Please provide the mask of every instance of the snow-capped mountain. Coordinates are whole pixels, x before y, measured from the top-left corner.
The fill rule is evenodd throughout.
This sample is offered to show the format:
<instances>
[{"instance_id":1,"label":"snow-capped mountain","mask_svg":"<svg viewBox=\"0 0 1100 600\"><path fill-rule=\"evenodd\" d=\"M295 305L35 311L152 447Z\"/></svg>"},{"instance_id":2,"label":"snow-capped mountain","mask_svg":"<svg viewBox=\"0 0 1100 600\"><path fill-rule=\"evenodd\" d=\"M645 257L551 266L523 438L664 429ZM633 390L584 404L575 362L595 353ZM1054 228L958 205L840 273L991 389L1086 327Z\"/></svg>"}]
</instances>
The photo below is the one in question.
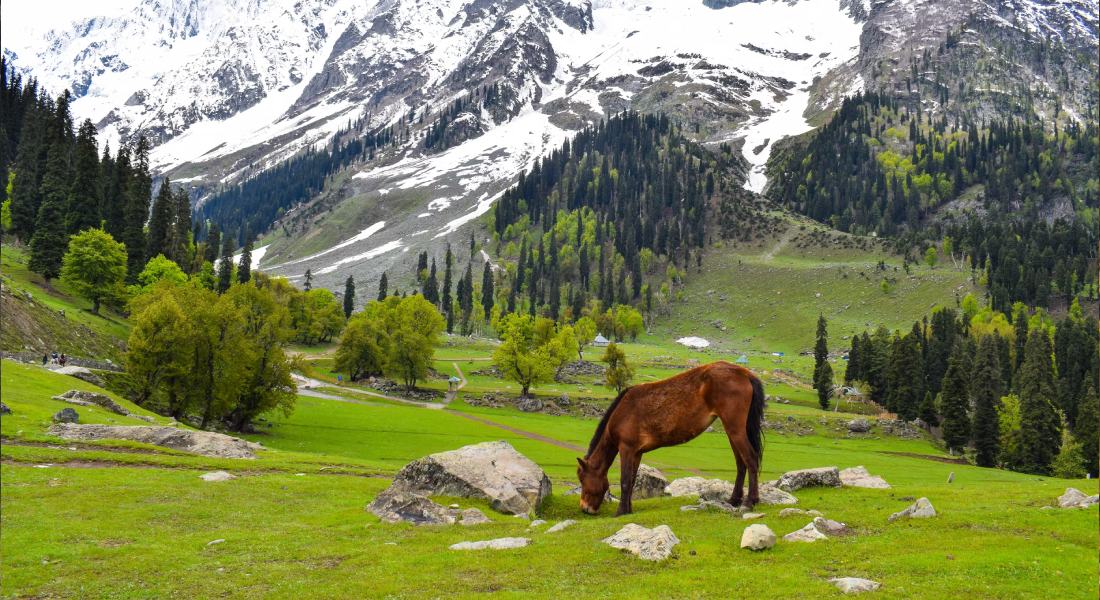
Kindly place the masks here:
<instances>
[{"instance_id":1,"label":"snow-capped mountain","mask_svg":"<svg viewBox=\"0 0 1100 600\"><path fill-rule=\"evenodd\" d=\"M358 133L398 127L399 144L352 168L321 195L282 218L261 265L276 272L298 276L308 268L329 286L353 273L367 280L399 261L406 250L436 245L482 213L519 173L582 127L623 109L670 114L700 143L732 143L744 158L744 186L758 192L766 186L765 165L776 141L812 129L843 97L866 87L893 88L908 94L926 78L949 76L950 98L918 96L932 111L964 110L984 118L1019 109L1001 97L1015 86L1027 87L1036 113L1082 115L1090 108L1097 39L1097 0L763 0L272 0L136 0L132 8L81 21L4 52L16 65L38 77L47 89L72 88L74 117L92 119L113 145L142 131L155 139L154 166L177 181L191 182L203 202L220 186L246 179L309 147L322 147L353 122ZM447 127L448 143L428 149L423 141L435 116L477 90L495 86L494 102L467 108ZM933 74L928 53L944 67Z\"/></svg>"}]
</instances>

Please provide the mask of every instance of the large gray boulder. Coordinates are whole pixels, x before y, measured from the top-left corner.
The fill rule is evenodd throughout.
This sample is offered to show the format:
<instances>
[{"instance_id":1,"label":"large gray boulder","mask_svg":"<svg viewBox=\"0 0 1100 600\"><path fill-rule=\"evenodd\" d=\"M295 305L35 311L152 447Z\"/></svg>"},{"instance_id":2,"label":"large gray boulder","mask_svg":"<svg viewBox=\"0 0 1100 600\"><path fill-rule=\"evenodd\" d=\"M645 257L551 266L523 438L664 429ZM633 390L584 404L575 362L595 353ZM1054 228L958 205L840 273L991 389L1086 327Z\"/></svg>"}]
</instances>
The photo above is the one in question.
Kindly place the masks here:
<instances>
[{"instance_id":1,"label":"large gray boulder","mask_svg":"<svg viewBox=\"0 0 1100 600\"><path fill-rule=\"evenodd\" d=\"M117 426L109 425L60 423L50 427L47 433L67 440L86 441L113 439L136 441L206 456L222 458L255 458L255 451L264 449L261 445L224 434L165 426Z\"/></svg>"},{"instance_id":2,"label":"large gray boulder","mask_svg":"<svg viewBox=\"0 0 1100 600\"><path fill-rule=\"evenodd\" d=\"M903 510L893 514L888 519L889 522L904 518L928 518L935 517L937 514L933 506L927 498L923 497L918 499L915 503Z\"/></svg>"},{"instance_id":3,"label":"large gray boulder","mask_svg":"<svg viewBox=\"0 0 1100 600\"><path fill-rule=\"evenodd\" d=\"M851 420L847 424L848 431L854 433L866 433L870 431L871 425L866 419L860 418Z\"/></svg>"},{"instance_id":4,"label":"large gray boulder","mask_svg":"<svg viewBox=\"0 0 1100 600\"><path fill-rule=\"evenodd\" d=\"M398 486L391 486L381 493L368 505L367 510L377 516L382 520L389 523L406 522L416 525L449 525L455 523L457 511L438 504L412 490Z\"/></svg>"},{"instance_id":5,"label":"large gray boulder","mask_svg":"<svg viewBox=\"0 0 1100 600\"><path fill-rule=\"evenodd\" d=\"M742 549L746 548L754 551L758 551L768 549L774 546L776 542L776 536L772 530L765 524L754 524L749 526L744 531L740 543Z\"/></svg>"},{"instance_id":6,"label":"large gray boulder","mask_svg":"<svg viewBox=\"0 0 1100 600\"><path fill-rule=\"evenodd\" d=\"M1084 508L1097 503L1100 498L1100 496L1089 496L1077 489L1071 487L1066 489L1065 493L1057 498L1058 506L1062 508Z\"/></svg>"},{"instance_id":7,"label":"large gray boulder","mask_svg":"<svg viewBox=\"0 0 1100 600\"><path fill-rule=\"evenodd\" d=\"M734 489L734 485L727 481L719 479L708 479L701 477L694 476L692 477L678 478L669 483L665 490L668 495L675 497L696 496L704 500L728 502L732 496Z\"/></svg>"},{"instance_id":8,"label":"large gray boulder","mask_svg":"<svg viewBox=\"0 0 1100 600\"><path fill-rule=\"evenodd\" d=\"M635 499L641 499L657 497L667 495L665 490L669 484L668 480L662 472L655 468L645 464L640 464L635 480L633 491Z\"/></svg>"},{"instance_id":9,"label":"large gray boulder","mask_svg":"<svg viewBox=\"0 0 1100 600\"><path fill-rule=\"evenodd\" d=\"M79 415L75 409L66 407L62 409L53 415L52 419L55 423L62 424L76 424L79 419ZM56 425L52 427L57 427L60 425Z\"/></svg>"},{"instance_id":10,"label":"large gray boulder","mask_svg":"<svg viewBox=\"0 0 1100 600\"><path fill-rule=\"evenodd\" d=\"M853 487L877 489L889 489L891 486L886 482L884 478L870 474L864 466L858 466L841 470L839 474L842 485L848 487Z\"/></svg>"},{"instance_id":11,"label":"large gray boulder","mask_svg":"<svg viewBox=\"0 0 1100 600\"><path fill-rule=\"evenodd\" d=\"M551 481L538 465L518 452L508 442L496 441L470 445L451 451L436 453L407 464L395 477L393 485L426 496L436 495L464 497L487 500L494 510L507 514L526 514L537 511L543 501L551 492Z\"/></svg>"},{"instance_id":12,"label":"large gray boulder","mask_svg":"<svg viewBox=\"0 0 1100 600\"><path fill-rule=\"evenodd\" d=\"M99 406L117 414L125 416L131 414L128 410L117 403L109 397L103 394L81 390L70 390L62 394L52 398L56 400L82 406Z\"/></svg>"},{"instance_id":13,"label":"large gray boulder","mask_svg":"<svg viewBox=\"0 0 1100 600\"><path fill-rule=\"evenodd\" d=\"M777 487L787 492L791 492L808 487L842 487L838 467L832 466L791 471L783 474L777 482Z\"/></svg>"},{"instance_id":14,"label":"large gray boulder","mask_svg":"<svg viewBox=\"0 0 1100 600\"><path fill-rule=\"evenodd\" d=\"M659 561L667 559L671 554L673 547L679 543L678 539L667 525L660 525L651 529L630 522L613 535L603 540L603 542L613 547L631 552L640 559L652 561Z\"/></svg>"}]
</instances>

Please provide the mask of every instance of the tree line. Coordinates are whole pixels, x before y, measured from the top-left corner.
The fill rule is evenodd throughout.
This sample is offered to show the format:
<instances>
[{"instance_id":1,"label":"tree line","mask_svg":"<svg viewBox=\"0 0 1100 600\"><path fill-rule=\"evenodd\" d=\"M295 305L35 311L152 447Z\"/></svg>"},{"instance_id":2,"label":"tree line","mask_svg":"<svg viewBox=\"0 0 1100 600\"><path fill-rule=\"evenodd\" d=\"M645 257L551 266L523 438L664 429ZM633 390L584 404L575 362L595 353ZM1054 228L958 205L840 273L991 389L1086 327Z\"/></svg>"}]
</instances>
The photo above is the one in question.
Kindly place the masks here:
<instances>
[{"instance_id":1,"label":"tree line","mask_svg":"<svg viewBox=\"0 0 1100 600\"><path fill-rule=\"evenodd\" d=\"M961 310L941 308L905 332L890 332L884 327L852 337L844 381L869 394L871 399L905 420L922 419L927 425L940 428L945 445L954 452L972 452L977 465L996 466L1027 472L1079 477L1088 472L1097 475L1097 425L1100 420L1097 404L1097 383L1100 367L1096 349L1100 343L1096 318L1086 316L1076 302L1066 316L1056 322L1045 311L1017 303L1010 315L981 305L970 294L961 302Z\"/></svg>"}]
</instances>

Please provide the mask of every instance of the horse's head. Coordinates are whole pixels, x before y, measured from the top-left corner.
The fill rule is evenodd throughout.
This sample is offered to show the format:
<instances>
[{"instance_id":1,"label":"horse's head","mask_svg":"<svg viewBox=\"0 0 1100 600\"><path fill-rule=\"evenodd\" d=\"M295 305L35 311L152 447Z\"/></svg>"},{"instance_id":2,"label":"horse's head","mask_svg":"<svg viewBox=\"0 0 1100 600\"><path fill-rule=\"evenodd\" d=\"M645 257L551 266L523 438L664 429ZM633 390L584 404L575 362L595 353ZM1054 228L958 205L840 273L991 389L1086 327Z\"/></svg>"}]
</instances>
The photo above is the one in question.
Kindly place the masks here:
<instances>
[{"instance_id":1,"label":"horse's head","mask_svg":"<svg viewBox=\"0 0 1100 600\"><path fill-rule=\"evenodd\" d=\"M609 483L606 472L601 473L599 469L592 468L585 459L577 458L579 466L577 472L581 487L580 507L583 512L596 515L609 489Z\"/></svg>"}]
</instances>

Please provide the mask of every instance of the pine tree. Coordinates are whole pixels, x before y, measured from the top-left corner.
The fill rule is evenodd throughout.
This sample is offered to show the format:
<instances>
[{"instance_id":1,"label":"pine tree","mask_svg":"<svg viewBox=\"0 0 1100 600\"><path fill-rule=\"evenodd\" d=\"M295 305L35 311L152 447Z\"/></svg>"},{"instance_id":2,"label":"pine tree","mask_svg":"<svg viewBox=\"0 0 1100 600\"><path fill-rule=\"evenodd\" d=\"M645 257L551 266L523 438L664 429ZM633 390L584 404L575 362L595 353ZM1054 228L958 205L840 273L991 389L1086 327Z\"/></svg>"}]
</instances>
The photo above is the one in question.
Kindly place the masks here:
<instances>
[{"instance_id":1,"label":"pine tree","mask_svg":"<svg viewBox=\"0 0 1100 600\"><path fill-rule=\"evenodd\" d=\"M173 258L169 249L171 245L171 236L174 232L175 202L175 196L171 188L171 181L166 177L154 201L148 227L148 241L146 255L151 258L161 254L169 258Z\"/></svg>"},{"instance_id":2,"label":"pine tree","mask_svg":"<svg viewBox=\"0 0 1100 600\"><path fill-rule=\"evenodd\" d=\"M921 402L918 410L920 418L929 426L935 426L939 424L939 418L937 414L934 400L930 391L926 391L924 397Z\"/></svg>"},{"instance_id":3,"label":"pine tree","mask_svg":"<svg viewBox=\"0 0 1100 600\"><path fill-rule=\"evenodd\" d=\"M813 379L815 388L817 392L821 408L826 411L829 406L829 399L832 392L832 382L833 376L832 369L828 362L827 329L827 323L823 315L819 315L817 326L816 340L814 352L815 364Z\"/></svg>"},{"instance_id":4,"label":"pine tree","mask_svg":"<svg viewBox=\"0 0 1100 600\"><path fill-rule=\"evenodd\" d=\"M999 434L998 409L1002 393L998 346L995 335L987 335L981 339L971 375L971 400L974 410L971 432L976 452L976 461L979 466L992 467L996 465L996 460L999 453Z\"/></svg>"},{"instance_id":5,"label":"pine tree","mask_svg":"<svg viewBox=\"0 0 1100 600\"><path fill-rule=\"evenodd\" d=\"M1021 467L1025 472L1040 473L1049 473L1051 463L1059 449L1061 434L1061 420L1057 409L1051 345L1047 333L1041 329L1030 330L1024 351L1024 360L1017 374L1017 384L1020 401L1020 439Z\"/></svg>"},{"instance_id":6,"label":"pine tree","mask_svg":"<svg viewBox=\"0 0 1100 600\"><path fill-rule=\"evenodd\" d=\"M308 292L312 290L312 276L311 269L307 268L307 270L304 275L304 280L303 289Z\"/></svg>"},{"instance_id":7,"label":"pine tree","mask_svg":"<svg viewBox=\"0 0 1100 600\"><path fill-rule=\"evenodd\" d=\"M100 164L96 139L96 129L89 119L81 124L77 137L74 152L74 167L72 191L66 211L66 230L71 235L89 228L94 228L100 225L101 186L100 177Z\"/></svg>"},{"instance_id":8,"label":"pine tree","mask_svg":"<svg viewBox=\"0 0 1100 600\"><path fill-rule=\"evenodd\" d=\"M439 303L439 285L437 275L437 268L434 256L431 261L431 265L428 277L424 284L422 292L425 299L438 307Z\"/></svg>"},{"instance_id":9,"label":"pine tree","mask_svg":"<svg viewBox=\"0 0 1100 600\"><path fill-rule=\"evenodd\" d=\"M494 305L494 279L491 265L487 260L484 265L482 287L482 306L487 320Z\"/></svg>"},{"instance_id":10,"label":"pine tree","mask_svg":"<svg viewBox=\"0 0 1100 600\"><path fill-rule=\"evenodd\" d=\"M175 201L175 213L174 234L172 238L172 252L170 257L186 272L190 270L188 266L192 264L192 217L190 201L190 197L186 189L181 187L176 190Z\"/></svg>"},{"instance_id":11,"label":"pine tree","mask_svg":"<svg viewBox=\"0 0 1100 600\"><path fill-rule=\"evenodd\" d=\"M1088 384L1088 388L1078 408L1078 420L1074 434L1081 446L1085 470L1094 477L1098 476L1098 454L1100 454L1100 440L1098 440L1098 427L1100 427L1100 400L1094 380Z\"/></svg>"},{"instance_id":12,"label":"pine tree","mask_svg":"<svg viewBox=\"0 0 1100 600\"><path fill-rule=\"evenodd\" d=\"M448 243L446 249L445 264L445 268L441 301L443 311L447 313L451 312L452 303L453 269L454 258L450 243Z\"/></svg>"},{"instance_id":13,"label":"pine tree","mask_svg":"<svg viewBox=\"0 0 1100 600\"><path fill-rule=\"evenodd\" d=\"M963 355L964 351L961 344L956 345L949 358L947 371L942 382L941 401L942 430L944 442L950 450L960 452L966 447L970 438L970 417L968 413L969 400L967 388L967 379L968 375L964 367L965 362Z\"/></svg>"},{"instance_id":14,"label":"pine tree","mask_svg":"<svg viewBox=\"0 0 1100 600\"><path fill-rule=\"evenodd\" d=\"M219 294L225 293L230 287L232 283L233 267L233 242L231 236L226 235L223 241L221 255L218 265L218 279L217 290Z\"/></svg>"},{"instance_id":15,"label":"pine tree","mask_svg":"<svg viewBox=\"0 0 1100 600\"><path fill-rule=\"evenodd\" d=\"M252 259L253 241L249 232L246 236L246 241L240 258L237 275L238 283L244 284L249 282L252 277L251 267Z\"/></svg>"},{"instance_id":16,"label":"pine tree","mask_svg":"<svg viewBox=\"0 0 1100 600\"><path fill-rule=\"evenodd\" d=\"M134 150L132 179L127 187L123 216L122 241L127 248L128 258L128 281L136 282L137 276L145 266L147 243L145 231L145 224L149 217L152 181L149 169L149 141L142 135L138 140Z\"/></svg>"},{"instance_id":17,"label":"pine tree","mask_svg":"<svg viewBox=\"0 0 1100 600\"><path fill-rule=\"evenodd\" d=\"M46 137L46 119L38 106L28 106L21 129L22 134L16 160L13 166L15 177L12 188L11 206L12 218L12 232L22 241L29 242L33 235L41 201L41 192L40 188L45 170L48 148Z\"/></svg>"},{"instance_id":18,"label":"pine tree","mask_svg":"<svg viewBox=\"0 0 1100 600\"><path fill-rule=\"evenodd\" d=\"M355 296L355 285L353 276L350 276L346 279L343 300L343 307L345 318L349 318L354 310Z\"/></svg>"},{"instance_id":19,"label":"pine tree","mask_svg":"<svg viewBox=\"0 0 1100 600\"><path fill-rule=\"evenodd\" d=\"M378 301L382 301L387 297L388 293L388 285L387 276L385 272L383 272L380 278L379 282L377 298Z\"/></svg>"},{"instance_id":20,"label":"pine tree","mask_svg":"<svg viewBox=\"0 0 1100 600\"><path fill-rule=\"evenodd\" d=\"M207 236L207 240L203 258L207 262L213 263L217 260L221 247L221 234L220 229L217 223L211 224L209 232Z\"/></svg>"},{"instance_id":21,"label":"pine tree","mask_svg":"<svg viewBox=\"0 0 1100 600\"><path fill-rule=\"evenodd\" d=\"M30 243L30 256L28 268L42 276L49 286L49 281L60 274L62 260L68 245L68 236L65 229L64 210L68 203L68 185L69 177L66 158L66 149L60 144L55 144L50 149L46 171L41 184L42 198Z\"/></svg>"}]
</instances>

